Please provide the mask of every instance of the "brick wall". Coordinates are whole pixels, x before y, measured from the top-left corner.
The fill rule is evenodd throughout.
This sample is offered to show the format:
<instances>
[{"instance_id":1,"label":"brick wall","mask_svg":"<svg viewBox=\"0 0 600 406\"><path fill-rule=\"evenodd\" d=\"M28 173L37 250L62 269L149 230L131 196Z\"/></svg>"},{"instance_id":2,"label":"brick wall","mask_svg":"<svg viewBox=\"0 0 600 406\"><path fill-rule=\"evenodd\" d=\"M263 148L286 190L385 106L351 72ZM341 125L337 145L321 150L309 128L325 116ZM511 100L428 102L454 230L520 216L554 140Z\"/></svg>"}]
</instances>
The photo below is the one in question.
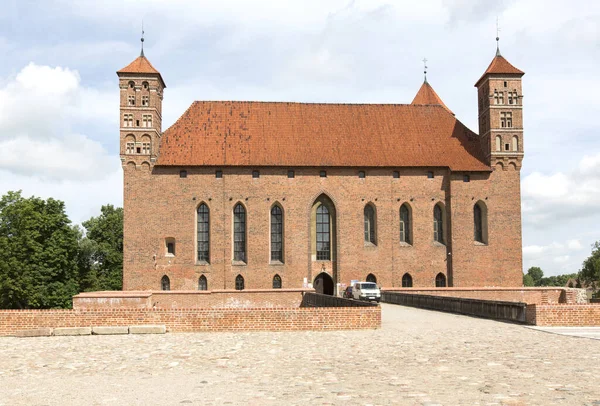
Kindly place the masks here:
<instances>
[{"instance_id":1,"label":"brick wall","mask_svg":"<svg viewBox=\"0 0 600 406\"><path fill-rule=\"evenodd\" d=\"M559 304L557 305L527 305L527 323L540 326L600 326L600 304Z\"/></svg>"},{"instance_id":2,"label":"brick wall","mask_svg":"<svg viewBox=\"0 0 600 406\"><path fill-rule=\"evenodd\" d=\"M274 275L280 275L284 288L300 288L305 277L310 282L324 269L336 282L349 284L351 280L364 280L372 272L382 286L400 286L404 273L410 273L415 287L434 287L436 275L441 272L456 286L518 286L522 285L518 171L496 171L490 174L471 174L471 182L464 183L444 168L327 168L327 178L318 177L320 168L295 168L295 178L288 179L287 168L193 167L183 168L124 166L124 290L159 290L163 274L169 277L172 290L196 290L201 274L208 279L208 289L234 289L236 275L243 275L246 289L271 289ZM333 261L316 261L311 250L311 207L320 194L326 194L335 205L336 255ZM232 262L232 235L233 207L241 202L247 210L247 260L244 264ZM206 202L210 211L210 264L196 262L196 208ZM284 263L271 263L270 258L270 209L277 202L284 213ZM473 241L473 203L483 200L488 207L489 245L477 246ZM447 246L433 241L433 208L439 201L448 209L446 228ZM411 206L413 245L402 245L399 240L399 209L404 202ZM364 243L364 208L369 202L375 207L377 220L377 245ZM166 256L165 238L175 238L175 256ZM187 169L187 178L179 178L179 169ZM223 178L215 178L215 169L223 170ZM252 178L252 169L260 170L260 178ZM358 178L358 170L366 170L365 179ZM393 170L400 170L399 180L392 177ZM435 173L433 180L426 177L429 169Z\"/></svg>"},{"instance_id":3,"label":"brick wall","mask_svg":"<svg viewBox=\"0 0 600 406\"><path fill-rule=\"evenodd\" d=\"M311 292L315 290L295 289L262 289L237 291L233 290L197 291L145 291L141 292L129 291L93 292L82 293L73 297L73 307L78 309L93 308L99 309L104 308L188 308L202 308L206 309L225 308L294 308L300 306L303 292Z\"/></svg>"},{"instance_id":4,"label":"brick wall","mask_svg":"<svg viewBox=\"0 0 600 406\"><path fill-rule=\"evenodd\" d=\"M166 325L168 332L244 331L328 330L375 329L381 327L381 311L379 306L373 307L325 308L295 308L217 309L101 309L47 310L0 310L0 336L13 335L18 331L42 327L82 327L105 326L123 326L153 324Z\"/></svg>"},{"instance_id":5,"label":"brick wall","mask_svg":"<svg viewBox=\"0 0 600 406\"><path fill-rule=\"evenodd\" d=\"M572 289L560 288L526 288L522 287L518 288L437 288L426 289L410 288L397 288L385 287L384 291L398 292L410 294L415 294L475 299L500 301L521 302L529 304L556 303L575 303L575 294L566 294Z\"/></svg>"}]
</instances>

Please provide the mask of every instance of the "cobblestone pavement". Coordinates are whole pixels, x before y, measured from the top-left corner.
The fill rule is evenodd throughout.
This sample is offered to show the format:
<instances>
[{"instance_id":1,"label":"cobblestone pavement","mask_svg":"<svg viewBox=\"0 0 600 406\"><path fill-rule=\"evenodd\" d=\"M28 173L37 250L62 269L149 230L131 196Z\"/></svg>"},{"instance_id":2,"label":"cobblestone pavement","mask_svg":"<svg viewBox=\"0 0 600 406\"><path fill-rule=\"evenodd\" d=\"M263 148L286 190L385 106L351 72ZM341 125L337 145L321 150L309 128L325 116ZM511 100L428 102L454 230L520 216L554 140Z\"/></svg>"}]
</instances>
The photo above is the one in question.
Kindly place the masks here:
<instances>
[{"instance_id":1,"label":"cobblestone pavement","mask_svg":"<svg viewBox=\"0 0 600 406\"><path fill-rule=\"evenodd\" d=\"M307 405L339 404L368 405L600 405L600 341L545 333L512 324L383 304L383 328L367 331L253 333L208 333L153 335L19 338L0 338L0 405L178 405L182 404Z\"/></svg>"},{"instance_id":2,"label":"cobblestone pavement","mask_svg":"<svg viewBox=\"0 0 600 406\"><path fill-rule=\"evenodd\" d=\"M527 326L530 328L549 333L558 334L569 336L582 337L593 339L600 340L600 327L547 327Z\"/></svg>"}]
</instances>

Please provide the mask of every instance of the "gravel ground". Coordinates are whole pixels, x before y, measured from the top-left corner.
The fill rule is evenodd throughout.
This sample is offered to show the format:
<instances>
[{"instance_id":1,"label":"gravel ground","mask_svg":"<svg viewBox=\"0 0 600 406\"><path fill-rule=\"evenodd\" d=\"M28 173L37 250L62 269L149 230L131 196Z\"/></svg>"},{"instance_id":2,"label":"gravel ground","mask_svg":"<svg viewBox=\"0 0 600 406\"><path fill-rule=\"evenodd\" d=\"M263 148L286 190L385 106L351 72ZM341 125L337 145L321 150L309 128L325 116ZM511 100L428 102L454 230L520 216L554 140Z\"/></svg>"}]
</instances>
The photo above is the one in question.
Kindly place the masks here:
<instances>
[{"instance_id":1,"label":"gravel ground","mask_svg":"<svg viewBox=\"0 0 600 406\"><path fill-rule=\"evenodd\" d=\"M177 405L181 404L306 405L340 404L367 405L600 405L600 341L545 333L512 324L383 304L383 327L379 330L323 332L235 333L211 333L147 335L21 338L0 337L0 405Z\"/></svg>"}]
</instances>

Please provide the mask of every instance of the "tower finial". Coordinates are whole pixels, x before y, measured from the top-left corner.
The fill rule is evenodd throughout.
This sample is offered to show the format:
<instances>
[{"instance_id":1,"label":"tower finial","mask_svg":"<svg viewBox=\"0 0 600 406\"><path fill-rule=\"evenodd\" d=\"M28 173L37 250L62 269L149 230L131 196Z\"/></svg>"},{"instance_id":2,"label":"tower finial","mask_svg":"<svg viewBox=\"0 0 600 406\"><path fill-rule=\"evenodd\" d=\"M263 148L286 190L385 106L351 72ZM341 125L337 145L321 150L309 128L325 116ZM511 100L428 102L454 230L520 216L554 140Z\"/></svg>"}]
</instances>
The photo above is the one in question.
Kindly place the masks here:
<instances>
[{"instance_id":1,"label":"tower finial","mask_svg":"<svg viewBox=\"0 0 600 406\"><path fill-rule=\"evenodd\" d=\"M144 57L145 56L144 53L143 44L144 46L144 34L143 19L142 21L142 28L141 45L141 52L140 56Z\"/></svg>"},{"instance_id":2,"label":"tower finial","mask_svg":"<svg viewBox=\"0 0 600 406\"><path fill-rule=\"evenodd\" d=\"M499 31L500 33L499 20L497 16L496 26L497 30L496 42L497 40L497 47L496 56L501 56L501 54L499 48Z\"/></svg>"},{"instance_id":3,"label":"tower finial","mask_svg":"<svg viewBox=\"0 0 600 406\"><path fill-rule=\"evenodd\" d=\"M422 60L424 64L424 82L427 83L427 68L428 70L427 63L427 59L425 58Z\"/></svg>"}]
</instances>

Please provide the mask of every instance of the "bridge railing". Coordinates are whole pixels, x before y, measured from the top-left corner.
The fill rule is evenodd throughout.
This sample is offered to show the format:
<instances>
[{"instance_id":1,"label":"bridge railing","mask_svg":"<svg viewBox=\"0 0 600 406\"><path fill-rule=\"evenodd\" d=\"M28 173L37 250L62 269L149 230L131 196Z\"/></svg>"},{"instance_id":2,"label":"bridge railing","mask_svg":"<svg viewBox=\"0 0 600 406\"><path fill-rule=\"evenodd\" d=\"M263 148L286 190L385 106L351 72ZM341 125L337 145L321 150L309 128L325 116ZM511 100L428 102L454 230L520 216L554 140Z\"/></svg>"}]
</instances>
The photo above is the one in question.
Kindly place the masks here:
<instances>
[{"instance_id":1,"label":"bridge railing","mask_svg":"<svg viewBox=\"0 0 600 406\"><path fill-rule=\"evenodd\" d=\"M461 298L413 294L394 292L387 292L383 291L381 301L387 303L395 304L414 307L462 314L497 320L502 320L526 323L526 303L497 301Z\"/></svg>"}]
</instances>

